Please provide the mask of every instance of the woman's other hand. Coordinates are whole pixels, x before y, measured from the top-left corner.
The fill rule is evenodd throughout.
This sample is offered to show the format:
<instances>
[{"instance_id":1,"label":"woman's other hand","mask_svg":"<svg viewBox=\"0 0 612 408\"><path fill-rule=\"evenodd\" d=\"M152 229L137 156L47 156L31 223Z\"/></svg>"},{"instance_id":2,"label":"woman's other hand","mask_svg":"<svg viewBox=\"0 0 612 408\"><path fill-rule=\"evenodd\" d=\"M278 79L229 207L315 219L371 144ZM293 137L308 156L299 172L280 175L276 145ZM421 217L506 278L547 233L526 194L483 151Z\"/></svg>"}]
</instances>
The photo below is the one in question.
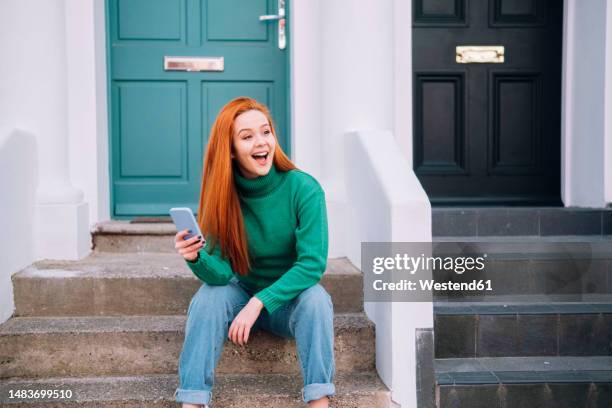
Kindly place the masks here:
<instances>
[{"instance_id":1,"label":"woman's other hand","mask_svg":"<svg viewBox=\"0 0 612 408\"><path fill-rule=\"evenodd\" d=\"M188 234L188 230L183 230L178 232L175 236L175 248L186 260L191 261L195 261L198 257L198 252L204 245L201 239L197 235L187 240L184 240L184 236Z\"/></svg>"},{"instance_id":2,"label":"woman's other hand","mask_svg":"<svg viewBox=\"0 0 612 408\"><path fill-rule=\"evenodd\" d=\"M251 329L263 308L263 303L255 297L252 297L245 307L240 311L233 321L229 329L228 336L229 339L236 344L243 345L247 343Z\"/></svg>"}]
</instances>

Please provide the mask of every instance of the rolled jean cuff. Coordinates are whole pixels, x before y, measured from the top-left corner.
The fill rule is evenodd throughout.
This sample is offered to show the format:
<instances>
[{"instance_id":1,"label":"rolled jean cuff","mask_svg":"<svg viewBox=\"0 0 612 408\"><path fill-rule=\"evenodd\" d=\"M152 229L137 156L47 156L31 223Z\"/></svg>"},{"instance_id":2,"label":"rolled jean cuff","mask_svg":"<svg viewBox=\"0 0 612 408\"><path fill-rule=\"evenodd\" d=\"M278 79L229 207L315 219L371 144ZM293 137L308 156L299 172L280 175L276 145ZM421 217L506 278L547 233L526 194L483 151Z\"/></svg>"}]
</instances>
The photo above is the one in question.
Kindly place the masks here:
<instances>
[{"instance_id":1,"label":"rolled jean cuff","mask_svg":"<svg viewBox=\"0 0 612 408\"><path fill-rule=\"evenodd\" d=\"M210 391L200 390L179 389L176 390L174 394L176 402L182 403L186 403L204 405L208 405L211 399L212 395Z\"/></svg>"},{"instance_id":2,"label":"rolled jean cuff","mask_svg":"<svg viewBox=\"0 0 612 408\"><path fill-rule=\"evenodd\" d=\"M302 396L303 400L307 403L310 401L317 400L326 396L331 396L335 395L335 387L333 383L317 383L306 385L302 390Z\"/></svg>"}]
</instances>

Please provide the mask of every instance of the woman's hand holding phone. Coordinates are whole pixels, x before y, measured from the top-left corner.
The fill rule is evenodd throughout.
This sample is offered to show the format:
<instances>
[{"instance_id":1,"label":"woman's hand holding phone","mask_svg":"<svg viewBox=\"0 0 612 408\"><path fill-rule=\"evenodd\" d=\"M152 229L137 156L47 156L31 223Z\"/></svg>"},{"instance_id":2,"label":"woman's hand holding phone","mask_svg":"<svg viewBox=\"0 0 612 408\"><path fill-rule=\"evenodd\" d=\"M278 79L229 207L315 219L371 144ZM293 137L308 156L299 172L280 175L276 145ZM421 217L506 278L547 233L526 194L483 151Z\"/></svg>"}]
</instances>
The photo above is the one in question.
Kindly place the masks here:
<instances>
[{"instance_id":1,"label":"woman's hand holding phone","mask_svg":"<svg viewBox=\"0 0 612 408\"><path fill-rule=\"evenodd\" d=\"M175 248L186 260L194 262L198 257L199 252L202 248L204 244L201 239L197 235L187 240L184 240L184 237L188 234L188 230L186 229L178 232L175 236Z\"/></svg>"}]
</instances>

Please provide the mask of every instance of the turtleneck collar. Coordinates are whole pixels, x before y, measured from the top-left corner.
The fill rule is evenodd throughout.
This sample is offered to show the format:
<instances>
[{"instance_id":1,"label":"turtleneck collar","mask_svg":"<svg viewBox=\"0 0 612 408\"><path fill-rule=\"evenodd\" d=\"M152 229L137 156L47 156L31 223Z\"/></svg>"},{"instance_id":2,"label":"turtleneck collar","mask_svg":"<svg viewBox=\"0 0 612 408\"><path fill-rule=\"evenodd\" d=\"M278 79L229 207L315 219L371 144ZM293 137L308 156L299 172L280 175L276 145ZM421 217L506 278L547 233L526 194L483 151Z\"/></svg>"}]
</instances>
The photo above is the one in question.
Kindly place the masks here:
<instances>
[{"instance_id":1,"label":"turtleneck collar","mask_svg":"<svg viewBox=\"0 0 612 408\"><path fill-rule=\"evenodd\" d=\"M277 189L285 178L285 172L278 172L273 163L267 175L257 177L253 179L248 179L243 176L235 163L233 167L234 180L239 193L244 196L251 197L258 197L267 195Z\"/></svg>"}]
</instances>

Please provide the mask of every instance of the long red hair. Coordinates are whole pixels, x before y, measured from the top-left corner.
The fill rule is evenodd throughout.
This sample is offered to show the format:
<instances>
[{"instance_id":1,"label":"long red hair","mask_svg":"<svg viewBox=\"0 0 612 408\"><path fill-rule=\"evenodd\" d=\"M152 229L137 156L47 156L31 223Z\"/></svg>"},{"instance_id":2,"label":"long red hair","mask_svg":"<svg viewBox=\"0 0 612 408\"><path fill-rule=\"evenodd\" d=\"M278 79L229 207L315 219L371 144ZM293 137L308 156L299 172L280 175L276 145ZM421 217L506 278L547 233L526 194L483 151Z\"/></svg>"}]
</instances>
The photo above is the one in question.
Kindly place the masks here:
<instances>
[{"instance_id":1,"label":"long red hair","mask_svg":"<svg viewBox=\"0 0 612 408\"><path fill-rule=\"evenodd\" d=\"M244 224L238 194L235 186L232 165L232 136L234 132L234 124L236 117L249 110L257 110L265 115L270 125L271 130L277 142L273 159L273 164L278 171L284 172L297 168L280 148L272 119L267 107L252 98L246 97L238 97L225 105L221 110L212 126L204 160L200 198L198 210L198 222L204 236L210 241L209 252L219 243L222 256L228 258L234 271L242 275L246 275L250 269L250 261Z\"/></svg>"}]
</instances>

